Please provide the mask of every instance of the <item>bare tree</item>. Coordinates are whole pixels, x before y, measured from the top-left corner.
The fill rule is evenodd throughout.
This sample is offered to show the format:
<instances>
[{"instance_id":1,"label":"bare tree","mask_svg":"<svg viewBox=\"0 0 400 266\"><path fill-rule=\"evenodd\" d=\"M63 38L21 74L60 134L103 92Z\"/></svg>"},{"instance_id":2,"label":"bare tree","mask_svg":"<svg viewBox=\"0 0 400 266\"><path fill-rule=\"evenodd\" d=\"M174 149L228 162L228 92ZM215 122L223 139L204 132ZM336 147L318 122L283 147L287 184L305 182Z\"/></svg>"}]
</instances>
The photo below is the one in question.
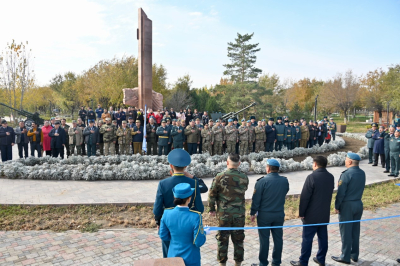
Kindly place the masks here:
<instances>
[{"instance_id":1,"label":"bare tree","mask_svg":"<svg viewBox=\"0 0 400 266\"><path fill-rule=\"evenodd\" d=\"M188 92L187 91L179 90L174 90L165 101L165 106L169 108L173 108L176 110L185 109L188 105L192 105L193 103L192 99Z\"/></svg>"},{"instance_id":2,"label":"bare tree","mask_svg":"<svg viewBox=\"0 0 400 266\"><path fill-rule=\"evenodd\" d=\"M360 85L357 77L349 69L344 75L340 73L335 76L332 80L327 81L322 89L320 100L322 104L328 108L332 107L333 108L341 111L344 115L344 122L347 123L347 115L350 110L354 105L357 100Z\"/></svg>"}]
</instances>

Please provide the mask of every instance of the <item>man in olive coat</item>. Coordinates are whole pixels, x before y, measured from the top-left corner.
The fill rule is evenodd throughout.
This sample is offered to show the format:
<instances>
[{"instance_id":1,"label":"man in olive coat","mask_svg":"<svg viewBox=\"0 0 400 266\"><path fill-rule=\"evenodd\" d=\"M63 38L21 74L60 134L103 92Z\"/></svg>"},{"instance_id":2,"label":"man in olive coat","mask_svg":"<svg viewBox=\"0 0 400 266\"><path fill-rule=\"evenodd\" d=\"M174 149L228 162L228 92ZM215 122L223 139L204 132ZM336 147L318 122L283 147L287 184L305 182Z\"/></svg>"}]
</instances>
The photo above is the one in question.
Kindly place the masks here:
<instances>
[{"instance_id":1,"label":"man in olive coat","mask_svg":"<svg viewBox=\"0 0 400 266\"><path fill-rule=\"evenodd\" d=\"M313 172L307 178L304 184L301 194L300 199L299 214L304 224L311 224L330 223L330 210L332 195L334 188L334 176L326 170L327 160L325 156L316 156L313 161ZM313 239L316 233L318 237L319 249L316 257L312 258L314 262L320 265L325 265L325 260L328 249L328 234L327 225L323 225L321 226L307 226L303 227L301 255L298 261L291 261L291 264L295 266L307 266L311 254Z\"/></svg>"}]
</instances>

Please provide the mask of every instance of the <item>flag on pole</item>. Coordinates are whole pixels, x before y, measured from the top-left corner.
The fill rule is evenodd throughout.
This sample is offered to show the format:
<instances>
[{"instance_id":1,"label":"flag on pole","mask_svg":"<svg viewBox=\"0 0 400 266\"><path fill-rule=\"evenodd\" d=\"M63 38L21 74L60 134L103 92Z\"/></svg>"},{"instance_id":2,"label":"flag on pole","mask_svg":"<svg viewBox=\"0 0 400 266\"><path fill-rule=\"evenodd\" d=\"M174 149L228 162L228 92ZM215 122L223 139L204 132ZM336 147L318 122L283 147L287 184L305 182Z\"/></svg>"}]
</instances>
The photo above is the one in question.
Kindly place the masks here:
<instances>
[{"instance_id":1,"label":"flag on pole","mask_svg":"<svg viewBox=\"0 0 400 266\"><path fill-rule=\"evenodd\" d=\"M144 138L143 136L142 150L147 153L147 149L146 134L146 125L147 109L147 105L145 105L144 116L143 134Z\"/></svg>"}]
</instances>

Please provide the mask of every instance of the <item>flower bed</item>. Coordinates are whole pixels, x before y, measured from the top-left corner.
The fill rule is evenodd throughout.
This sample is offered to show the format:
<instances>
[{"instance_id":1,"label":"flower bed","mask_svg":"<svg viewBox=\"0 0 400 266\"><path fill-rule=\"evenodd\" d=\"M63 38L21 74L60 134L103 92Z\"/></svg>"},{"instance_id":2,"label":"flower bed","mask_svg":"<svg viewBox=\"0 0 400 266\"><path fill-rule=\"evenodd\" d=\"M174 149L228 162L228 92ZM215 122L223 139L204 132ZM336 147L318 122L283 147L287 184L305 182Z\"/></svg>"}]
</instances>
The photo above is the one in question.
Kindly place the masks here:
<instances>
[{"instance_id":1,"label":"flower bed","mask_svg":"<svg viewBox=\"0 0 400 266\"><path fill-rule=\"evenodd\" d=\"M7 178L14 179L78 180L94 181L95 180L144 180L161 179L169 175L170 170L166 156L143 156L139 155L127 156L123 155L121 156L108 156L92 157L72 156L64 160L47 156L42 158L32 157L25 159L21 159L0 164L0 175ZM292 159L293 156L304 156L338 150L345 146L345 141L339 137L328 144L318 145L308 149L304 148L296 148L290 151L285 148L280 151L253 153L248 155L242 156L240 170L246 173L253 171L258 174L265 174L266 161L270 158L276 158L281 164L281 172L304 170L311 170L313 161L310 156L301 162L297 162ZM192 161L187 170L199 177L214 176L218 173L224 171L226 167L227 154L211 156L208 154L197 154L192 156ZM346 156L346 152L339 152L328 156L328 164L334 166L343 165ZM345 133L340 135L366 141L366 138L357 134ZM364 147L359 150L360 157L365 158L368 154L368 149Z\"/></svg>"}]
</instances>

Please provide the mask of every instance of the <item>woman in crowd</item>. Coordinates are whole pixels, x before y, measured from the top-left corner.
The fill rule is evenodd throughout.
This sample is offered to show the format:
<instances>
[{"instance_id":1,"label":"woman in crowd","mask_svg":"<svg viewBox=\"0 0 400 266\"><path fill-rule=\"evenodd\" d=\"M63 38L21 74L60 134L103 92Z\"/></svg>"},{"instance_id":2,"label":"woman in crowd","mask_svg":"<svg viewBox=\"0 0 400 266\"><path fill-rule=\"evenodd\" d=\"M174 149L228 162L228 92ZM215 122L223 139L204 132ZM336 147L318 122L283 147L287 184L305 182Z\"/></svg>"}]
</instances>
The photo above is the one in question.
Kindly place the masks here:
<instances>
[{"instance_id":1,"label":"woman in crowd","mask_svg":"<svg viewBox=\"0 0 400 266\"><path fill-rule=\"evenodd\" d=\"M191 200L192 195L195 189L186 183L180 183L173 188L174 202L175 208L165 210L161 221L159 233L161 239L165 241L170 241L168 252L168 257L181 257L184 261L186 266L201 266L201 261L200 248L206 241L206 232L204 232L202 221L202 217L201 212L191 211L188 206Z\"/></svg>"},{"instance_id":2,"label":"woman in crowd","mask_svg":"<svg viewBox=\"0 0 400 266\"><path fill-rule=\"evenodd\" d=\"M46 156L51 156L51 138L49 135L50 131L54 128L50 125L49 121L45 121L44 124L43 128L42 126L43 142L43 153L44 151Z\"/></svg>"}]
</instances>

